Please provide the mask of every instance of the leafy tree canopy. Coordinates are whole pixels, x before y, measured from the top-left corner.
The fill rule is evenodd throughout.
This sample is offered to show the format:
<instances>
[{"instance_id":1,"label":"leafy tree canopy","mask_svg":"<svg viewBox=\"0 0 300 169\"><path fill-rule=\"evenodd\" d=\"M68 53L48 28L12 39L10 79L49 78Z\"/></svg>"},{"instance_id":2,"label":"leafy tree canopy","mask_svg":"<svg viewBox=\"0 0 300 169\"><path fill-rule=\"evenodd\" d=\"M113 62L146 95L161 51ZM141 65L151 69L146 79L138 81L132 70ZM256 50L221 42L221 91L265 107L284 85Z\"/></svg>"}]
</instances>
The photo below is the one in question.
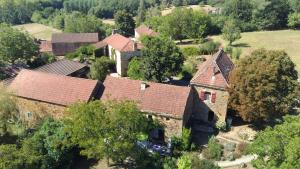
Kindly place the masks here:
<instances>
[{"instance_id":1,"label":"leafy tree canopy","mask_svg":"<svg viewBox=\"0 0 300 169\"><path fill-rule=\"evenodd\" d=\"M135 57L129 62L127 74L131 79L142 80L144 76L143 72L142 67L141 59L140 59L136 57Z\"/></svg>"},{"instance_id":2,"label":"leafy tree canopy","mask_svg":"<svg viewBox=\"0 0 300 169\"><path fill-rule=\"evenodd\" d=\"M234 20L231 19L231 20L226 21L223 30L222 28L222 33L223 39L227 40L228 42L229 40L229 45L230 45L235 41L241 38L241 31L239 27L237 25Z\"/></svg>"},{"instance_id":3,"label":"leafy tree canopy","mask_svg":"<svg viewBox=\"0 0 300 169\"><path fill-rule=\"evenodd\" d=\"M70 116L65 123L69 134L71 135L71 139L74 143L78 144L81 149L81 153L89 158L101 159L105 157L109 157L115 162L123 162L128 157L136 157L137 151L135 146L138 136L142 133L148 133L155 125L144 116L138 109L135 103L128 101L118 102L116 101L103 103L99 101L94 101L87 104L83 103L79 103L72 106L69 110Z\"/></svg>"},{"instance_id":4,"label":"leafy tree canopy","mask_svg":"<svg viewBox=\"0 0 300 169\"><path fill-rule=\"evenodd\" d=\"M175 43L170 40L166 38L158 37L144 37L142 40L143 46L144 44L144 49L142 49L143 64L144 75L144 79L159 82L161 82L172 76L177 75L178 72L180 72L184 59L183 55L180 50L175 44Z\"/></svg>"},{"instance_id":5,"label":"leafy tree canopy","mask_svg":"<svg viewBox=\"0 0 300 169\"><path fill-rule=\"evenodd\" d=\"M120 32L123 35L127 37L134 35L135 23L134 19L133 18L132 14L129 13L123 10L116 13L114 19L115 19L116 27Z\"/></svg>"},{"instance_id":6,"label":"leafy tree canopy","mask_svg":"<svg viewBox=\"0 0 300 169\"><path fill-rule=\"evenodd\" d=\"M286 116L283 123L275 126L274 128L268 127L265 131L260 132L255 140L250 146L248 151L259 156L253 163L254 167L259 169L262 168L270 168L287 169L291 169L300 168L300 160L299 162L300 154L300 150L299 152L300 146L300 116Z\"/></svg>"},{"instance_id":7,"label":"leafy tree canopy","mask_svg":"<svg viewBox=\"0 0 300 169\"><path fill-rule=\"evenodd\" d=\"M96 60L96 61L92 63L91 69L90 71L90 75L92 79L98 80L103 82L108 74L113 70L115 69L115 61L111 60L107 57L103 57L105 56L102 57Z\"/></svg>"},{"instance_id":8,"label":"leafy tree canopy","mask_svg":"<svg viewBox=\"0 0 300 169\"><path fill-rule=\"evenodd\" d=\"M282 115L293 112L296 103L297 93L297 72L295 69L295 65L285 51L269 51L264 49L260 49L255 51L249 56L239 60L237 65L230 76L230 86L229 90L230 96L229 107L234 110L236 110L241 117L246 121L267 120L282 116Z\"/></svg>"},{"instance_id":9,"label":"leafy tree canopy","mask_svg":"<svg viewBox=\"0 0 300 169\"><path fill-rule=\"evenodd\" d=\"M2 60L11 64L14 64L17 60L24 61L30 60L32 57L37 55L39 49L37 45L34 41L29 35L28 33L24 33L17 30L13 28L6 24L0 24L0 60Z\"/></svg>"}]
</instances>

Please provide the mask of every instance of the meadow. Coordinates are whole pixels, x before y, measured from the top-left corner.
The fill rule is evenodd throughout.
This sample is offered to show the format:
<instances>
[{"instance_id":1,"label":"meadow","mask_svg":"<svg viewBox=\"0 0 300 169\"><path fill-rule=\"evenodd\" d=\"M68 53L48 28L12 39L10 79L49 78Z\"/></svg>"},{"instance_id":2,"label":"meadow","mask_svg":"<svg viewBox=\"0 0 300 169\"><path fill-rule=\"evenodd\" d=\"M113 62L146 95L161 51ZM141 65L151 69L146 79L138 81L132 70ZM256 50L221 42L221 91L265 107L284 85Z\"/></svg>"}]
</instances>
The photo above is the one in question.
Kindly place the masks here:
<instances>
[{"instance_id":1,"label":"meadow","mask_svg":"<svg viewBox=\"0 0 300 169\"><path fill-rule=\"evenodd\" d=\"M51 40L52 33L59 33L63 31L56 29L55 29L51 27L45 25L34 23L29 23L31 24L26 24L14 26L16 28L20 30L28 32L31 35L35 38L45 40Z\"/></svg>"},{"instance_id":2,"label":"meadow","mask_svg":"<svg viewBox=\"0 0 300 169\"><path fill-rule=\"evenodd\" d=\"M240 48L242 51L242 57L244 57L250 54L253 50L261 48L264 48L272 50L285 50L292 59L295 64L296 64L298 72L300 72L300 31L298 30L282 30L280 31L266 31L254 32L242 33L242 38L233 43L233 47L236 48ZM227 43L227 42L223 40L221 35L218 36L212 36L211 38L212 40L221 42L225 47Z\"/></svg>"}]
</instances>

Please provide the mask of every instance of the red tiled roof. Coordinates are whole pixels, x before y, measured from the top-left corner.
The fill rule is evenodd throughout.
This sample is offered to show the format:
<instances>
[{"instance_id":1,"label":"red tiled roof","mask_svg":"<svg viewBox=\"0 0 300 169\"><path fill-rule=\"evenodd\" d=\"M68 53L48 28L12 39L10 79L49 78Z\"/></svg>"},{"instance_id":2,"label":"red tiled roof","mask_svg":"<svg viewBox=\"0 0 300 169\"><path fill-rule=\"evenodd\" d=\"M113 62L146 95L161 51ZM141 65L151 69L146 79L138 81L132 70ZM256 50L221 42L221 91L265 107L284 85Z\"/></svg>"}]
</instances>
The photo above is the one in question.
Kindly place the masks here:
<instances>
[{"instance_id":1,"label":"red tiled roof","mask_svg":"<svg viewBox=\"0 0 300 169\"><path fill-rule=\"evenodd\" d=\"M52 43L95 43L99 41L99 38L98 33L54 33L56 34L52 34Z\"/></svg>"},{"instance_id":2,"label":"red tiled roof","mask_svg":"<svg viewBox=\"0 0 300 169\"><path fill-rule=\"evenodd\" d=\"M135 51L134 46L134 41L129 38L127 38L119 34L114 34L106 38L102 41L98 42L99 43L94 44L96 48L100 48L105 46L108 45L112 46L115 49L122 52L128 52Z\"/></svg>"},{"instance_id":3,"label":"red tiled roof","mask_svg":"<svg viewBox=\"0 0 300 169\"><path fill-rule=\"evenodd\" d=\"M46 102L60 105L67 106L78 101L88 102L91 98L93 93L97 86L98 81L59 75L52 74L35 71L27 70L22 70L10 84L9 87L17 96L24 98Z\"/></svg>"},{"instance_id":4,"label":"red tiled roof","mask_svg":"<svg viewBox=\"0 0 300 169\"><path fill-rule=\"evenodd\" d=\"M141 81L136 80L132 80L124 78L119 78L108 76L104 82L104 90L102 95L100 98L105 101L110 100L132 100L137 102L141 110L145 112L153 113L173 117L182 118L187 106L188 99L190 95L191 91L191 87L185 87L156 83L147 82L147 86L145 90L141 90Z\"/></svg>"},{"instance_id":5,"label":"red tiled roof","mask_svg":"<svg viewBox=\"0 0 300 169\"><path fill-rule=\"evenodd\" d=\"M40 47L40 52L52 52L52 45L51 41L41 41L41 43L39 47Z\"/></svg>"},{"instance_id":6,"label":"red tiled roof","mask_svg":"<svg viewBox=\"0 0 300 169\"><path fill-rule=\"evenodd\" d=\"M158 35L158 33L148 27L144 25L142 25L135 29L135 30L139 35L144 36L142 35L146 36L144 35L149 36L154 36Z\"/></svg>"},{"instance_id":7,"label":"red tiled roof","mask_svg":"<svg viewBox=\"0 0 300 169\"><path fill-rule=\"evenodd\" d=\"M198 70L196 74L191 81L191 84L216 87L222 88L226 88L228 85L229 77L229 73L233 70L234 66L233 62L231 60L226 54L223 50L219 50L216 54L209 58L203 63L198 66Z\"/></svg>"}]
</instances>

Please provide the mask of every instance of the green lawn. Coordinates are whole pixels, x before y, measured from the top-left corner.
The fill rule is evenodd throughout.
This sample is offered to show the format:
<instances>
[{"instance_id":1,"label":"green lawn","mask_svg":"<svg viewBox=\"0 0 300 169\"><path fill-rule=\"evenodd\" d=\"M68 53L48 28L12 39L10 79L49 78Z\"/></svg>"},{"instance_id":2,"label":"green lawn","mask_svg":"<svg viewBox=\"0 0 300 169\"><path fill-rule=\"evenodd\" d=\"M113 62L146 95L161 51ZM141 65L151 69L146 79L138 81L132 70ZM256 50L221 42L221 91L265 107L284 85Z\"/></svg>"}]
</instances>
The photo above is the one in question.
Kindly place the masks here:
<instances>
[{"instance_id":1,"label":"green lawn","mask_svg":"<svg viewBox=\"0 0 300 169\"><path fill-rule=\"evenodd\" d=\"M260 48L272 49L281 50L285 50L293 60L297 67L298 72L300 73L300 31L292 30L284 30L280 31L264 31L258 32L242 33L242 38L239 40L233 43L233 46L236 47L241 48L243 52L242 57L249 55L253 50ZM213 40L218 41L225 45L226 43L222 38L221 36L215 36L211 37Z\"/></svg>"},{"instance_id":2,"label":"green lawn","mask_svg":"<svg viewBox=\"0 0 300 169\"><path fill-rule=\"evenodd\" d=\"M30 23L32 24L26 24L14 26L16 28L25 31L27 31L29 34L38 39L47 40L51 40L51 37L52 33L58 33L63 31L61 31L45 25L34 23Z\"/></svg>"}]
</instances>

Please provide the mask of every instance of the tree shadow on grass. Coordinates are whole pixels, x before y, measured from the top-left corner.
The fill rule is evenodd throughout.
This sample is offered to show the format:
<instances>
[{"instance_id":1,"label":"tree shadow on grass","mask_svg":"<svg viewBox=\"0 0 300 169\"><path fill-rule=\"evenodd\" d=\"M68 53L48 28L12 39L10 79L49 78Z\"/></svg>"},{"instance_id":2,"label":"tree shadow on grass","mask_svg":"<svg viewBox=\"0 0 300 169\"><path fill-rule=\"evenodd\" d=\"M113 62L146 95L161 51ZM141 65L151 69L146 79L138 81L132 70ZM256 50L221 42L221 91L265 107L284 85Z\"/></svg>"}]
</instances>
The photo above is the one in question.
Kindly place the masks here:
<instances>
[{"instance_id":1,"label":"tree shadow on grass","mask_svg":"<svg viewBox=\"0 0 300 169\"><path fill-rule=\"evenodd\" d=\"M233 47L252 47L247 43L237 43L235 44L230 45Z\"/></svg>"}]
</instances>

